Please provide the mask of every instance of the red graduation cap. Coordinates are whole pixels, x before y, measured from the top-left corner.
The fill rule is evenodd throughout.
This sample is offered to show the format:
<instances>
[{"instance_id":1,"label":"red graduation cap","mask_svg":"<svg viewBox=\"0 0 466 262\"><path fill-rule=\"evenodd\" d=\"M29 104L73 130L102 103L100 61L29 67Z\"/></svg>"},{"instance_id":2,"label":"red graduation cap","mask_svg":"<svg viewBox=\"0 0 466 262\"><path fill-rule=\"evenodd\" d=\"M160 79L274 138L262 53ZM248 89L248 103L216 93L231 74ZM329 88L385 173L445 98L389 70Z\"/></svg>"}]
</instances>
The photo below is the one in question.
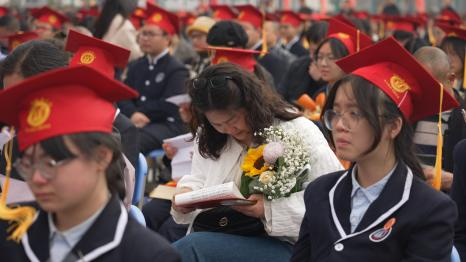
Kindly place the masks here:
<instances>
[{"instance_id":1,"label":"red graduation cap","mask_svg":"<svg viewBox=\"0 0 466 262\"><path fill-rule=\"evenodd\" d=\"M442 23L436 23L436 25L444 31L446 35L446 37L454 37L459 38L465 41L466 41L466 29L465 29L458 27L449 25Z\"/></svg>"},{"instance_id":2,"label":"red graduation cap","mask_svg":"<svg viewBox=\"0 0 466 262\"><path fill-rule=\"evenodd\" d=\"M330 18L330 17L324 14L317 13L307 14L301 13L299 14L302 19L306 21L314 21L329 20Z\"/></svg>"},{"instance_id":3,"label":"red graduation cap","mask_svg":"<svg viewBox=\"0 0 466 262\"><path fill-rule=\"evenodd\" d=\"M137 92L118 81L114 80L87 66L75 66L77 67L62 68L44 73L27 79L12 87L0 92L0 103L3 108L0 112L0 121L16 127L18 132L19 149L23 151L28 147L43 140L57 136L85 132L100 132L111 133L116 109L112 103L120 100L131 99L137 97Z\"/></svg>"},{"instance_id":4,"label":"red graduation cap","mask_svg":"<svg viewBox=\"0 0 466 262\"><path fill-rule=\"evenodd\" d=\"M67 17L57 11L46 6L43 7L39 9L35 9L31 11L32 16L39 21L50 24L54 29L59 29L62 25L64 23L68 21L69 21Z\"/></svg>"},{"instance_id":5,"label":"red graduation cap","mask_svg":"<svg viewBox=\"0 0 466 262\"><path fill-rule=\"evenodd\" d=\"M254 27L258 29L262 29L263 18L264 18L262 13L259 9L252 5L248 4L249 5L242 5L234 6L239 10L239 14L236 19L241 22L247 22L251 24Z\"/></svg>"},{"instance_id":6,"label":"red graduation cap","mask_svg":"<svg viewBox=\"0 0 466 262\"><path fill-rule=\"evenodd\" d=\"M2 6L0 8L0 16L4 16L8 14L9 12L9 8Z\"/></svg>"},{"instance_id":7,"label":"red graduation cap","mask_svg":"<svg viewBox=\"0 0 466 262\"><path fill-rule=\"evenodd\" d=\"M158 26L163 30L170 35L178 34L179 30L179 22L178 17L174 14L160 7L148 3L147 8L147 16L144 24L150 25L154 25Z\"/></svg>"},{"instance_id":8,"label":"red graduation cap","mask_svg":"<svg viewBox=\"0 0 466 262\"><path fill-rule=\"evenodd\" d=\"M386 30L393 30L391 31L397 30L411 32L415 32L417 27L421 25L421 21L418 19L414 17L410 17L390 16L384 16L383 19L385 22L385 26Z\"/></svg>"},{"instance_id":9,"label":"red graduation cap","mask_svg":"<svg viewBox=\"0 0 466 262\"><path fill-rule=\"evenodd\" d=\"M261 52L253 50L234 48L209 46L207 50L213 51L212 64L216 64L228 62L236 64L249 71L250 72L254 72L254 67L257 62L254 56Z\"/></svg>"},{"instance_id":10,"label":"red graduation cap","mask_svg":"<svg viewBox=\"0 0 466 262\"><path fill-rule=\"evenodd\" d=\"M449 8L444 8L436 18L435 21L437 22L441 22L449 24L454 26L457 25L461 25L462 23L461 17L460 17L458 13L456 13L453 9Z\"/></svg>"},{"instance_id":11,"label":"red graduation cap","mask_svg":"<svg viewBox=\"0 0 466 262\"><path fill-rule=\"evenodd\" d=\"M369 81L383 91L398 107L405 117L413 123L426 117L438 114L439 110L440 93L441 87L439 82L406 50L392 37L391 37L359 52L337 61L337 64L343 71L357 75ZM443 90L443 95L442 112L458 106L458 102L445 90Z\"/></svg>"},{"instance_id":12,"label":"red graduation cap","mask_svg":"<svg viewBox=\"0 0 466 262\"><path fill-rule=\"evenodd\" d=\"M146 17L146 11L144 8L140 7L136 7L136 8L132 14L131 15L129 19L135 28L138 29L142 26L142 19L143 21Z\"/></svg>"},{"instance_id":13,"label":"red graduation cap","mask_svg":"<svg viewBox=\"0 0 466 262\"><path fill-rule=\"evenodd\" d=\"M193 24L197 17L192 13L190 12L181 11L177 13L177 14L181 21L181 23L183 27L191 26Z\"/></svg>"},{"instance_id":14,"label":"red graduation cap","mask_svg":"<svg viewBox=\"0 0 466 262\"><path fill-rule=\"evenodd\" d=\"M39 38L39 36L37 33L33 32L19 32L8 36L8 48L10 52L14 49L19 45L26 42Z\"/></svg>"},{"instance_id":15,"label":"red graduation cap","mask_svg":"<svg viewBox=\"0 0 466 262\"><path fill-rule=\"evenodd\" d=\"M126 49L93 37L88 36L70 29L65 47L65 50L75 53L70 62L70 66L81 65L87 65L92 67L111 78L114 78L114 67L124 69L128 61L130 55L130 51Z\"/></svg>"},{"instance_id":16,"label":"red graduation cap","mask_svg":"<svg viewBox=\"0 0 466 262\"><path fill-rule=\"evenodd\" d=\"M226 5L222 5L218 4L219 5L210 5L211 10L213 11L212 18L218 20L230 20L236 18L237 15L230 6Z\"/></svg>"},{"instance_id":17,"label":"red graduation cap","mask_svg":"<svg viewBox=\"0 0 466 262\"><path fill-rule=\"evenodd\" d=\"M354 17L358 19L365 20L370 19L370 14L366 11L355 11L353 14Z\"/></svg>"},{"instance_id":18,"label":"red graduation cap","mask_svg":"<svg viewBox=\"0 0 466 262\"><path fill-rule=\"evenodd\" d=\"M296 13L292 11L287 10L279 12L281 16L280 19L280 23L282 24L286 24L290 25L294 27L299 27L303 21L303 19Z\"/></svg>"},{"instance_id":19,"label":"red graduation cap","mask_svg":"<svg viewBox=\"0 0 466 262\"><path fill-rule=\"evenodd\" d=\"M348 50L351 55L356 52L373 44L371 38L354 27L348 25L334 18L329 18L329 26L327 34L327 38L334 38L340 40L345 46Z\"/></svg>"}]
</instances>

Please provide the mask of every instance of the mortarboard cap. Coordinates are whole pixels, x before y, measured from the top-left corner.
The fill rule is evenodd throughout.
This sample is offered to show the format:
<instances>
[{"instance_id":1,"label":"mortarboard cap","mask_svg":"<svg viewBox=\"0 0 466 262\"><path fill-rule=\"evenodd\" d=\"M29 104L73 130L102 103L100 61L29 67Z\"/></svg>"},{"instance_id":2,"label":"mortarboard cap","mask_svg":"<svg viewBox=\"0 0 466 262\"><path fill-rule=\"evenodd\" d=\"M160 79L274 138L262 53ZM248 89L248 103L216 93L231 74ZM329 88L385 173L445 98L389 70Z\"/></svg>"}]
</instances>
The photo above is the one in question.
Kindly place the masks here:
<instances>
[{"instance_id":1,"label":"mortarboard cap","mask_svg":"<svg viewBox=\"0 0 466 262\"><path fill-rule=\"evenodd\" d=\"M19 146L20 151L43 140L62 135L86 132L100 132L111 133L116 109L112 103L121 100L131 99L137 97L137 92L120 82L106 76L89 66L75 66L77 67L62 68L44 73L27 79L14 86L0 92L0 103L4 107L0 112L0 121L9 125L16 127Z\"/></svg>"},{"instance_id":2,"label":"mortarboard cap","mask_svg":"<svg viewBox=\"0 0 466 262\"><path fill-rule=\"evenodd\" d=\"M154 5L148 3L147 8L147 16L145 22L146 25L155 25L159 27L164 31L170 35L176 35L179 31L179 21L178 17L174 14L164 9Z\"/></svg>"},{"instance_id":3,"label":"mortarboard cap","mask_svg":"<svg viewBox=\"0 0 466 262\"><path fill-rule=\"evenodd\" d=\"M205 16L199 16L201 17L197 17L191 25L187 27L187 32L188 36L193 31L199 31L205 33L206 35L215 23L215 20L209 17Z\"/></svg>"},{"instance_id":4,"label":"mortarboard cap","mask_svg":"<svg viewBox=\"0 0 466 262\"><path fill-rule=\"evenodd\" d=\"M290 25L294 27L299 27L303 21L302 17L293 11L286 10L281 12L280 13L280 23L282 24L286 24Z\"/></svg>"},{"instance_id":5,"label":"mortarboard cap","mask_svg":"<svg viewBox=\"0 0 466 262\"><path fill-rule=\"evenodd\" d=\"M64 50L75 53L70 62L70 66L79 65L85 65L90 66L111 78L114 78L114 67L124 69L128 61L130 55L130 51L126 49L93 37L88 36L70 29Z\"/></svg>"},{"instance_id":6,"label":"mortarboard cap","mask_svg":"<svg viewBox=\"0 0 466 262\"><path fill-rule=\"evenodd\" d=\"M1 6L0 7L0 16L4 16L8 14L9 13L9 9L7 7Z\"/></svg>"},{"instance_id":7,"label":"mortarboard cap","mask_svg":"<svg viewBox=\"0 0 466 262\"><path fill-rule=\"evenodd\" d=\"M360 76L373 84L383 91L398 107L407 120L413 123L429 116L438 115L439 107L441 84L406 50L392 37L391 37L359 52L337 61L337 65L345 72ZM442 112L458 106L458 102L445 90L443 90L443 95Z\"/></svg>"},{"instance_id":8,"label":"mortarboard cap","mask_svg":"<svg viewBox=\"0 0 466 262\"><path fill-rule=\"evenodd\" d=\"M252 5L248 4L249 5L241 5L235 6L239 11L239 13L237 17L237 20L241 22L247 22L251 24L254 27L258 29L262 29L263 17L263 15L261 11L257 8Z\"/></svg>"},{"instance_id":9,"label":"mortarboard cap","mask_svg":"<svg viewBox=\"0 0 466 262\"><path fill-rule=\"evenodd\" d=\"M412 17L389 16L388 16L384 16L383 19L385 23L385 29L387 30L394 31L396 30L410 32L415 32L417 27L422 24L421 23L421 22L418 18Z\"/></svg>"},{"instance_id":10,"label":"mortarboard cap","mask_svg":"<svg viewBox=\"0 0 466 262\"><path fill-rule=\"evenodd\" d=\"M226 5L210 5L211 10L213 11L212 16L213 19L218 20L228 20L235 19L237 15L230 6Z\"/></svg>"},{"instance_id":11,"label":"mortarboard cap","mask_svg":"<svg viewBox=\"0 0 466 262\"><path fill-rule=\"evenodd\" d=\"M32 10L31 13L33 17L39 21L49 24L55 29L59 29L62 25L64 23L68 21L69 21L67 17L57 11L46 6L41 8Z\"/></svg>"},{"instance_id":12,"label":"mortarboard cap","mask_svg":"<svg viewBox=\"0 0 466 262\"><path fill-rule=\"evenodd\" d=\"M332 38L340 40L345 46L350 54L357 52L362 49L372 45L372 41L370 37L363 33L359 30L336 19L332 18L329 21L329 25L327 34L327 38Z\"/></svg>"},{"instance_id":13,"label":"mortarboard cap","mask_svg":"<svg viewBox=\"0 0 466 262\"><path fill-rule=\"evenodd\" d=\"M135 28L138 29L142 26L142 19L143 21L146 17L146 11L144 8L140 7L136 7L136 8L132 14L131 15L129 19Z\"/></svg>"},{"instance_id":14,"label":"mortarboard cap","mask_svg":"<svg viewBox=\"0 0 466 262\"><path fill-rule=\"evenodd\" d=\"M466 41L466 29L461 28L456 26L453 26L442 23L436 23L435 25L442 29L446 35L446 37L455 37L463 40Z\"/></svg>"},{"instance_id":15,"label":"mortarboard cap","mask_svg":"<svg viewBox=\"0 0 466 262\"><path fill-rule=\"evenodd\" d=\"M39 36L37 33L33 32L19 32L8 36L8 48L10 52L14 49L19 45L26 42L39 38Z\"/></svg>"},{"instance_id":16,"label":"mortarboard cap","mask_svg":"<svg viewBox=\"0 0 466 262\"><path fill-rule=\"evenodd\" d=\"M212 59L212 64L216 64L228 62L231 63L236 64L249 71L250 72L254 72L254 67L257 62L254 56L261 52L253 50L234 48L209 46L207 50L212 51L213 56Z\"/></svg>"},{"instance_id":17,"label":"mortarboard cap","mask_svg":"<svg viewBox=\"0 0 466 262\"><path fill-rule=\"evenodd\" d=\"M462 21L460 15L452 9L450 8L444 8L440 13L435 19L436 22L446 23L453 26L462 24Z\"/></svg>"}]
</instances>

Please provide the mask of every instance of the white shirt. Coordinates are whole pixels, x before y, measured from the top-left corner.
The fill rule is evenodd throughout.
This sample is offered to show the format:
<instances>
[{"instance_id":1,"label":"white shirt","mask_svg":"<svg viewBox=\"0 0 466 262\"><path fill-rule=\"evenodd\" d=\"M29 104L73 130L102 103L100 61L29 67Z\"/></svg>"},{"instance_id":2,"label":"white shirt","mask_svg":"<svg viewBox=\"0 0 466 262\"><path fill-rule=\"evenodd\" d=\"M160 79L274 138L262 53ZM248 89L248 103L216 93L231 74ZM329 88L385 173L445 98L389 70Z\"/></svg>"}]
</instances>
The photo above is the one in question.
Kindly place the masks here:
<instances>
[{"instance_id":1,"label":"white shirt","mask_svg":"<svg viewBox=\"0 0 466 262\"><path fill-rule=\"evenodd\" d=\"M149 61L149 64L154 65L156 65L158 61L159 60L167 54L169 53L169 49L167 48L158 55L155 57L153 57L149 55L147 57Z\"/></svg>"}]
</instances>

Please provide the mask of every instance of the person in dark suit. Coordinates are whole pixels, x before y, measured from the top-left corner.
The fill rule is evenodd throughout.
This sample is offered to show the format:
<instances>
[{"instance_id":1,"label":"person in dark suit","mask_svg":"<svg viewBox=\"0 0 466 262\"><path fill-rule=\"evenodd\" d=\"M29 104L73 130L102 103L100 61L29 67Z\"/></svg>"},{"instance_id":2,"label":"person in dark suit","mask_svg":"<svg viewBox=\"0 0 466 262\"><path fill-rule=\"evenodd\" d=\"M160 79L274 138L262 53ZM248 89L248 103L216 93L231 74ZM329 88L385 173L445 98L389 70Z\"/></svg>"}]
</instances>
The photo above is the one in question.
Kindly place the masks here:
<instances>
[{"instance_id":1,"label":"person in dark suit","mask_svg":"<svg viewBox=\"0 0 466 262\"><path fill-rule=\"evenodd\" d=\"M179 256L165 240L145 228L129 216L122 202L125 195L124 184L122 176L122 157L119 141L111 134L116 110L112 104L117 101L138 96L134 90L88 66L76 66L45 73L32 79L28 79L0 93L0 103L6 107L0 113L0 121L15 126L18 133L19 150L23 153L14 166L25 180L36 199L36 203L9 208L1 201L0 218L5 219L0 222L0 251L3 260L8 261L105 261L180 261ZM12 226L11 221L15 221L13 231L6 231Z\"/></svg>"},{"instance_id":2,"label":"person in dark suit","mask_svg":"<svg viewBox=\"0 0 466 262\"><path fill-rule=\"evenodd\" d=\"M466 162L464 157L466 156L466 140L463 140L455 146L453 157L454 157L454 172L452 188L450 194L451 197L455 202L458 208L458 218L456 222L455 231L455 240L454 244L460 256L462 261L466 261Z\"/></svg>"},{"instance_id":3,"label":"person in dark suit","mask_svg":"<svg viewBox=\"0 0 466 262\"><path fill-rule=\"evenodd\" d=\"M128 66L127 76L125 80L126 84L138 91L140 95L137 99L119 102L118 105L122 112L133 122L140 132L140 149L143 154L146 154L153 150L162 148L162 144L164 139L180 135L186 131L178 113L178 106L166 101L167 98L185 93L185 82L188 78L188 72L184 65L171 56L168 49L171 35L176 34L178 30L177 17L174 15L158 7L153 7L149 11L149 15L144 26L142 28L139 37L139 43L146 56L140 58Z\"/></svg>"},{"instance_id":4,"label":"person in dark suit","mask_svg":"<svg viewBox=\"0 0 466 262\"><path fill-rule=\"evenodd\" d=\"M438 112L441 86L395 39L390 38L336 62L344 72L351 73L335 83L329 94L322 117L331 142L335 147L337 156L353 163L349 170L321 176L307 187L305 194L306 213L301 226L299 239L295 246L292 261L450 261L457 211L454 203L449 197L426 183L421 166L414 153L413 131L410 123ZM442 111L457 107L457 101L444 89Z\"/></svg>"},{"instance_id":5,"label":"person in dark suit","mask_svg":"<svg viewBox=\"0 0 466 262\"><path fill-rule=\"evenodd\" d=\"M245 5L241 6L236 6L240 12L237 18L237 20L245 30L248 36L247 48L258 51L263 51L263 44L261 39L262 35L261 31L263 26L262 21L262 15L260 11L255 7L251 5ZM258 62L273 76L274 82L274 86L278 87L282 81L285 74L287 70L287 61L271 53L267 53L265 54L260 54L256 55Z\"/></svg>"},{"instance_id":6,"label":"person in dark suit","mask_svg":"<svg viewBox=\"0 0 466 262\"><path fill-rule=\"evenodd\" d=\"M283 48L287 50L298 58L304 56L309 56L309 51L302 45L300 35L300 31L302 28L301 24L303 20L299 16L299 15L292 11L282 11L280 19L280 34L282 38L286 43L283 44Z\"/></svg>"}]
</instances>

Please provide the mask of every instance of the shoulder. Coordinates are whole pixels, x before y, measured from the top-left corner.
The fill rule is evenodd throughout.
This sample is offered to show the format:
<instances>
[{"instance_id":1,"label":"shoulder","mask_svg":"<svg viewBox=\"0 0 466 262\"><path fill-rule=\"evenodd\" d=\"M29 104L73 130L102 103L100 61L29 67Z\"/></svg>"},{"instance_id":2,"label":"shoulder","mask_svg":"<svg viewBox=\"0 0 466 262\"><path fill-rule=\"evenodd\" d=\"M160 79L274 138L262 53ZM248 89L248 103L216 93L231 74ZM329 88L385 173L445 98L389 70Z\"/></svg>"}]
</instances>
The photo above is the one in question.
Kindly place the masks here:
<instances>
[{"instance_id":1,"label":"shoulder","mask_svg":"<svg viewBox=\"0 0 466 262\"><path fill-rule=\"evenodd\" d=\"M324 195L326 196L330 190L335 184L341 176L347 172L347 170L343 170L339 171L320 176L310 183L307 187L305 191L305 194L304 199L306 200L312 198L313 195L320 195L320 196Z\"/></svg>"},{"instance_id":2,"label":"shoulder","mask_svg":"<svg viewBox=\"0 0 466 262\"><path fill-rule=\"evenodd\" d=\"M148 62L148 61L146 56L143 56L129 63L127 67L128 67L128 70L131 70L135 68L143 66L147 66Z\"/></svg>"},{"instance_id":3,"label":"shoulder","mask_svg":"<svg viewBox=\"0 0 466 262\"><path fill-rule=\"evenodd\" d=\"M424 181L414 176L410 198L414 206L416 206L421 203L430 203L426 207L425 211L427 215L434 213L433 212L441 210L441 213L444 213L445 215L451 217L452 213L456 213L456 206L452 199L446 194L440 191L437 191L434 189Z\"/></svg>"},{"instance_id":4,"label":"shoulder","mask_svg":"<svg viewBox=\"0 0 466 262\"><path fill-rule=\"evenodd\" d=\"M171 246L169 242L156 233L145 228L132 219L129 219L124 235L122 244L125 250L125 256L129 255L130 257L129 261L148 261L152 260L157 261L181 261L179 256Z\"/></svg>"}]
</instances>

